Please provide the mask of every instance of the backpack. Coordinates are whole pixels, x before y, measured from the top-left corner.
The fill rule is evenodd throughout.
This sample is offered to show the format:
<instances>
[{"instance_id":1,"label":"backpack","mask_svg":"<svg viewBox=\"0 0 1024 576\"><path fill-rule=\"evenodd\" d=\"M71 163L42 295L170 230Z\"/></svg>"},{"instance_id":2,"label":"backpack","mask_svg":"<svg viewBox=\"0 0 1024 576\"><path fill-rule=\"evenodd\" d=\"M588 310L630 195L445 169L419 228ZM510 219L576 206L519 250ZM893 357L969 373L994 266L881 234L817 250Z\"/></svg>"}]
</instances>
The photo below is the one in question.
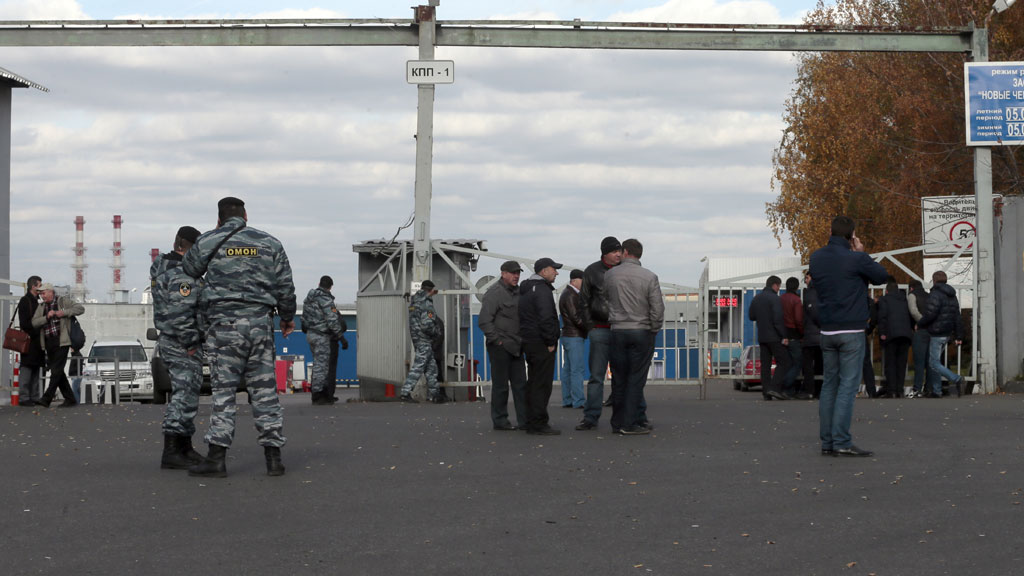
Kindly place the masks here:
<instances>
[{"instance_id":1,"label":"backpack","mask_svg":"<svg viewBox=\"0 0 1024 576\"><path fill-rule=\"evenodd\" d=\"M69 319L69 335L71 343L71 348L75 350L80 350L86 345L86 336L80 324L75 316L71 316Z\"/></svg>"}]
</instances>

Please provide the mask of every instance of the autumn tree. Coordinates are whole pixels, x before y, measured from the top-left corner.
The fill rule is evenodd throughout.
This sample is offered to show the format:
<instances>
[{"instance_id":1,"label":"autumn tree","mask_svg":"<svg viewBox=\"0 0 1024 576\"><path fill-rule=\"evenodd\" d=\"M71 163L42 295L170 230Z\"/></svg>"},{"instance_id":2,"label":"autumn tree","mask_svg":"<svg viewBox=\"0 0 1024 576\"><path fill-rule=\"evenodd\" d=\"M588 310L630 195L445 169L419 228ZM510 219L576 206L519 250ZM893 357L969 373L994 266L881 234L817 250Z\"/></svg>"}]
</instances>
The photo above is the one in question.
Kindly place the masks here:
<instances>
[{"instance_id":1,"label":"autumn tree","mask_svg":"<svg viewBox=\"0 0 1024 576\"><path fill-rule=\"evenodd\" d=\"M846 213L858 223L858 234L873 252L921 245L920 197L974 194L974 153L965 143L964 110L964 54L923 53L919 54L830 52L799 54L797 79L783 115L787 126L773 160L773 190L779 193L777 199L767 205L767 214L777 240L790 233L794 249L805 258L825 242L833 216ZM821 0L804 23L824 27L880 26L904 29L980 26L989 12L992 0L835 0L834 5ZM1024 61L1024 6L1015 7L995 17L990 24L990 61ZM993 192L1008 195L1024 193L1020 170L1024 155L1020 146L993 148ZM920 253L905 263L919 267Z\"/></svg>"}]
</instances>

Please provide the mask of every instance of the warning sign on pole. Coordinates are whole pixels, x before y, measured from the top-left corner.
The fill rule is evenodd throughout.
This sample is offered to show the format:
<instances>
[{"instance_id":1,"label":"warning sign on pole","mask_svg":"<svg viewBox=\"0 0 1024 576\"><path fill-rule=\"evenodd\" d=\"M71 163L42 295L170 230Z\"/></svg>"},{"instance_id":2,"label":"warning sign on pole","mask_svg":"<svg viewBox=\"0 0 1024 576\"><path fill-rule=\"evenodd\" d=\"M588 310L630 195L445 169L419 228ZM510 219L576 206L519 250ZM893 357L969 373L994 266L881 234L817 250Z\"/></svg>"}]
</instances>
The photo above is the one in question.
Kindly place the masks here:
<instances>
[{"instance_id":1,"label":"warning sign on pole","mask_svg":"<svg viewBox=\"0 0 1024 576\"><path fill-rule=\"evenodd\" d=\"M925 197L921 198L922 208L922 235L925 246L923 254L953 254L964 248L963 255L969 257L972 253L974 239L976 235L977 213L974 195L955 196ZM993 198L996 203L1001 202L1001 196L997 195Z\"/></svg>"}]
</instances>

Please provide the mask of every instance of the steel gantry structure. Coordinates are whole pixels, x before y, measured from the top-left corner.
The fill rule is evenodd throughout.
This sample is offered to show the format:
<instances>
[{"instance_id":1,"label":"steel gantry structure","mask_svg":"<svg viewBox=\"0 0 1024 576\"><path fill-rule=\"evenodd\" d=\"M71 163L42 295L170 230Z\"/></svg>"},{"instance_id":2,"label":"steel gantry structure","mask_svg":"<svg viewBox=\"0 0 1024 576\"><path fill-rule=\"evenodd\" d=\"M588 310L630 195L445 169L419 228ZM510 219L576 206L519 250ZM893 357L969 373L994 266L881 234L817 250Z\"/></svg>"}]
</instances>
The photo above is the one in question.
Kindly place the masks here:
<instances>
[{"instance_id":1,"label":"steel gantry structure","mask_svg":"<svg viewBox=\"0 0 1024 576\"><path fill-rule=\"evenodd\" d=\"M429 0L428 4L413 7L412 19L119 20L72 21L53 20L0 22L0 47L283 46L397 46L418 47L420 60L433 60L435 46L457 47L660 50L938 52L963 54L977 62L988 61L988 29L977 27L866 27L840 28L809 25L750 25L580 21L496 20L437 20L438 0ZM983 391L993 392L996 384L996 349L991 148L976 146L975 183L977 210L976 274L979 321L979 378ZM428 278L431 258L430 213L434 84L419 84L415 196L413 282ZM1 239L0 253L9 253L9 237Z\"/></svg>"}]
</instances>

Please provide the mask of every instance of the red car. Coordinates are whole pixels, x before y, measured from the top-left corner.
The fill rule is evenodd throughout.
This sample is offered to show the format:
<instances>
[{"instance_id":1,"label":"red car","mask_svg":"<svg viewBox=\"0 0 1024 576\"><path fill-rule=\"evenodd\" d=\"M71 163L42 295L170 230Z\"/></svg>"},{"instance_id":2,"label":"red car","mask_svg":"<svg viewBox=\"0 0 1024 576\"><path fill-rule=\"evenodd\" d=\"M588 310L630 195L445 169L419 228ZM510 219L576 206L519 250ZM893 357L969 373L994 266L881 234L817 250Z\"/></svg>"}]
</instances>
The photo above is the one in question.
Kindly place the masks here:
<instances>
[{"instance_id":1,"label":"red car","mask_svg":"<svg viewBox=\"0 0 1024 576\"><path fill-rule=\"evenodd\" d=\"M761 370L760 347L756 345L745 347L740 356L733 362L734 390L748 391L753 387L761 387ZM776 367L776 364L773 358L772 369L773 374Z\"/></svg>"}]
</instances>

